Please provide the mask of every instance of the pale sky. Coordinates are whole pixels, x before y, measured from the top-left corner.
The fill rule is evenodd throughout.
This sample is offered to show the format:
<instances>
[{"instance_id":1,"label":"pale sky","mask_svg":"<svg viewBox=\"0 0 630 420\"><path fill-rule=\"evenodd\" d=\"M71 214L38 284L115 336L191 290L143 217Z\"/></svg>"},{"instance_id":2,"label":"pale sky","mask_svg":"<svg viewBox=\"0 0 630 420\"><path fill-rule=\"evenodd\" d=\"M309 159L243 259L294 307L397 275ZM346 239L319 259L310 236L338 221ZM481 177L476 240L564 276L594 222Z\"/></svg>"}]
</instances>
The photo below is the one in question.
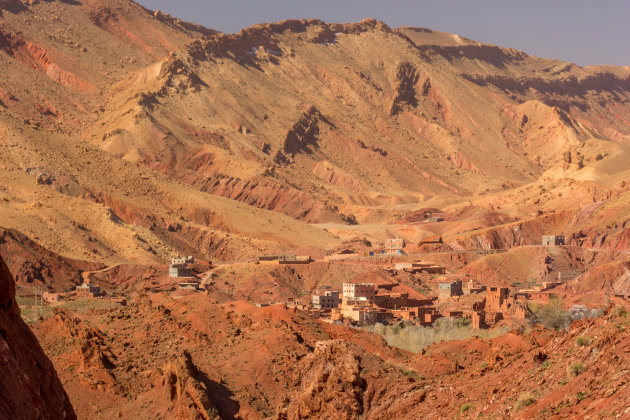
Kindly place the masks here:
<instances>
[{"instance_id":1,"label":"pale sky","mask_svg":"<svg viewBox=\"0 0 630 420\"><path fill-rule=\"evenodd\" d=\"M328 22L349 22L371 17L384 21L391 27L406 26L418 26L458 34L474 40L522 50L532 55L549 58L557 58L584 66L605 64L630 65L630 0L387 0L176 0L139 0L140 4L152 10L160 10L180 18L226 33L237 32L242 28L258 23L271 22L287 19L318 18Z\"/></svg>"}]
</instances>

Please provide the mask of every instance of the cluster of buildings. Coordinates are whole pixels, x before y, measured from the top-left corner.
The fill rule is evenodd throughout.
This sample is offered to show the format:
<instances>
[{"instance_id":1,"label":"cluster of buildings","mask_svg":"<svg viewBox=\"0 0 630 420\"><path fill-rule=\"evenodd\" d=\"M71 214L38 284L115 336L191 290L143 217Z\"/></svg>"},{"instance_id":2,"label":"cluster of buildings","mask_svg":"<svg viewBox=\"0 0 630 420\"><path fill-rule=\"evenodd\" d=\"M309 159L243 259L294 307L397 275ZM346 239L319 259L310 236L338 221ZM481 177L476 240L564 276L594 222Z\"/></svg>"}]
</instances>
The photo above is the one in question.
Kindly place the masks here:
<instances>
[{"instance_id":1,"label":"cluster of buildings","mask_svg":"<svg viewBox=\"0 0 630 420\"><path fill-rule=\"evenodd\" d=\"M564 298L567 296L559 292L558 287L567 283L561 280L564 276L562 275L565 273L559 273L558 275L559 281L549 282L542 282L542 285L540 286L528 289L520 289L517 294L526 297L527 299L536 301L544 303L548 302L551 298L556 297Z\"/></svg>"},{"instance_id":2,"label":"cluster of buildings","mask_svg":"<svg viewBox=\"0 0 630 420\"><path fill-rule=\"evenodd\" d=\"M473 328L482 329L492 327L505 318L508 313L512 318L525 319L525 308L524 304L519 304L517 296L510 296L509 288L501 287L488 287L486 297L483 301L473 304L473 308L471 316L471 323Z\"/></svg>"},{"instance_id":3,"label":"cluster of buildings","mask_svg":"<svg viewBox=\"0 0 630 420\"><path fill-rule=\"evenodd\" d=\"M438 285L438 298L441 300L464 295L479 293L483 292L487 290L487 286L476 283L473 279L469 279L469 281L464 284L463 280L458 280L447 282L440 282Z\"/></svg>"},{"instance_id":4,"label":"cluster of buildings","mask_svg":"<svg viewBox=\"0 0 630 420\"><path fill-rule=\"evenodd\" d=\"M404 254L405 240L400 238L393 238L391 239L387 239L384 245L383 249L373 251L355 252L348 249L343 250L335 254L325 256L324 261L336 261L362 257L383 256L391 256Z\"/></svg>"},{"instance_id":5,"label":"cluster of buildings","mask_svg":"<svg viewBox=\"0 0 630 420\"><path fill-rule=\"evenodd\" d=\"M173 278L180 278L185 280L178 283L178 289L180 292L185 291L196 291L200 289L200 283L196 277L195 277L193 268L191 265L195 263L195 260L193 256L184 256L180 257L172 258L169 267L169 276Z\"/></svg>"},{"instance_id":6,"label":"cluster of buildings","mask_svg":"<svg viewBox=\"0 0 630 420\"><path fill-rule=\"evenodd\" d=\"M480 285L471 279L464 284L461 280L438 283L438 297L411 296L407 291L400 291L399 284L390 284L376 285L372 283L343 283L342 292L332 290L327 286L316 291L312 296L310 311L314 317L337 321L345 321L353 324L390 323L403 320L413 322L418 325L431 326L438 318L469 318L473 328L482 329L491 328L504 319L526 319L526 303L531 300L549 300L554 294L551 290L560 286L561 282L544 282L540 288L526 289L511 293L509 288ZM437 302L444 302L458 296L474 294L483 292L487 295L483 300L473 303L472 308L465 310L438 310L435 306Z\"/></svg>"},{"instance_id":7,"label":"cluster of buildings","mask_svg":"<svg viewBox=\"0 0 630 420\"><path fill-rule=\"evenodd\" d=\"M486 297L481 301L474 303L470 315L473 328L490 328L507 317L515 319L524 319L526 315L526 305L528 301L535 301L546 303L553 297L567 297L558 293L558 286L566 283L560 281L550 282L543 282L541 286L529 289L521 289L511 292L510 288L479 285L471 279L464 286L462 281L458 281L439 283L439 299L443 300L462 295L486 292Z\"/></svg>"},{"instance_id":8,"label":"cluster of buildings","mask_svg":"<svg viewBox=\"0 0 630 420\"><path fill-rule=\"evenodd\" d=\"M394 284L376 285L372 283L343 283L342 292L325 289L321 289L312 295L312 312L318 317L341 321L346 320L355 324L388 323L397 319L416 321L423 325L429 325L441 316L433 306L435 300L421 296L411 296L407 291L393 291L400 285Z\"/></svg>"}]
</instances>

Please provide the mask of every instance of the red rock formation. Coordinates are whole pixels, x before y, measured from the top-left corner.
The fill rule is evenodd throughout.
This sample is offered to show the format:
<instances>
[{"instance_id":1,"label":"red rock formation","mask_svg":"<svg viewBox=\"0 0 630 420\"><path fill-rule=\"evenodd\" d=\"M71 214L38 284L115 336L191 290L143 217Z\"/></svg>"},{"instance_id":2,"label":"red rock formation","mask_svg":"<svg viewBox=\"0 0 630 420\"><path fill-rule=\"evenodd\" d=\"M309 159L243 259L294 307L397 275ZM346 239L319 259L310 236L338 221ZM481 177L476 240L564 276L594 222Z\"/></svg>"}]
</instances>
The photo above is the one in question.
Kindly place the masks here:
<instances>
[{"instance_id":1,"label":"red rock formation","mask_svg":"<svg viewBox=\"0 0 630 420\"><path fill-rule=\"evenodd\" d=\"M84 91L90 91L94 89L94 86L56 64L50 57L49 52L37 45L31 42L25 41L15 34L3 31L0 31L0 48L15 59L32 68L45 74L54 81L66 87Z\"/></svg>"},{"instance_id":2,"label":"red rock formation","mask_svg":"<svg viewBox=\"0 0 630 420\"><path fill-rule=\"evenodd\" d=\"M20 317L20 311L14 297L15 293L15 285L10 273L4 261L0 258L0 364L2 373L0 377L0 416L9 419L76 419L74 411L51 362L44 353L36 338Z\"/></svg>"},{"instance_id":3,"label":"red rock formation","mask_svg":"<svg viewBox=\"0 0 630 420\"><path fill-rule=\"evenodd\" d=\"M207 420L217 417L218 411L210 399L208 394L208 390L205 384L196 377L203 376L193 363L190 354L185 352L175 360L169 362L162 368L163 376L160 384L168 389L168 395L175 405L177 416L183 418L200 418Z\"/></svg>"},{"instance_id":4,"label":"red rock formation","mask_svg":"<svg viewBox=\"0 0 630 420\"><path fill-rule=\"evenodd\" d=\"M42 286L58 292L69 291L82 282L80 272L88 270L96 270L102 266L97 263L92 263L63 257L45 248L17 231L0 228L0 257L4 258L12 274L16 284L24 286Z\"/></svg>"},{"instance_id":5,"label":"red rock formation","mask_svg":"<svg viewBox=\"0 0 630 420\"><path fill-rule=\"evenodd\" d=\"M365 379L361 377L361 359L355 349L341 341L319 342L314 353L308 356L301 366L303 374L301 380L300 390L293 395L289 405L283 413L288 418L322 418L359 419L363 411L363 393L367 384Z\"/></svg>"}]
</instances>

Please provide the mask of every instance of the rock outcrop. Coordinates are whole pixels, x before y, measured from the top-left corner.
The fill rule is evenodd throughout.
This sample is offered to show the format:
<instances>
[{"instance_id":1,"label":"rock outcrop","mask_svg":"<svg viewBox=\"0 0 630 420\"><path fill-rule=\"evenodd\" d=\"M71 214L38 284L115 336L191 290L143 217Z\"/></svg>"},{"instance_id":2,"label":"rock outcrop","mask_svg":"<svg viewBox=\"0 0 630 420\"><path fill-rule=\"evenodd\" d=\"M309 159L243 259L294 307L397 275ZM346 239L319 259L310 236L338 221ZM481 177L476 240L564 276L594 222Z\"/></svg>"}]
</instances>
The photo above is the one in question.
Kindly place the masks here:
<instances>
[{"instance_id":1,"label":"rock outcrop","mask_svg":"<svg viewBox=\"0 0 630 420\"><path fill-rule=\"evenodd\" d=\"M0 31L0 48L10 56L29 67L43 73L52 80L66 87L79 90L88 91L93 90L94 86L80 78L71 72L62 68L50 58L48 51L32 42L23 39L18 35L10 32Z\"/></svg>"},{"instance_id":2,"label":"rock outcrop","mask_svg":"<svg viewBox=\"0 0 630 420\"><path fill-rule=\"evenodd\" d=\"M282 151L286 154L290 155L294 155L301 152L309 152L309 147L317 147L318 139L317 137L320 131L320 121L330 125L330 123L313 104L300 116L296 123L289 129L283 143Z\"/></svg>"},{"instance_id":3,"label":"rock outcrop","mask_svg":"<svg viewBox=\"0 0 630 420\"><path fill-rule=\"evenodd\" d=\"M404 105L408 105L414 107L418 105L418 101L416 95L415 86L419 79L419 75L417 70L414 65L408 62L403 62L398 65L395 77L395 94L390 109L390 115L395 115L399 113ZM423 89L428 90L430 85Z\"/></svg>"},{"instance_id":4,"label":"rock outcrop","mask_svg":"<svg viewBox=\"0 0 630 420\"><path fill-rule=\"evenodd\" d=\"M302 418L321 418L360 419L363 412L363 394L368 384L361 376L361 358L350 346L342 341L319 342L314 352L308 356L302 364L300 370L304 372L300 380L300 389L293 395L287 408L281 411L281 417L293 419Z\"/></svg>"},{"instance_id":5,"label":"rock outcrop","mask_svg":"<svg viewBox=\"0 0 630 420\"><path fill-rule=\"evenodd\" d=\"M27 286L44 287L58 292L71 290L82 282L81 271L94 270L103 267L98 264L63 257L47 249L16 230L0 228L0 257L4 258L17 285Z\"/></svg>"},{"instance_id":6,"label":"rock outcrop","mask_svg":"<svg viewBox=\"0 0 630 420\"><path fill-rule=\"evenodd\" d=\"M190 354L185 351L180 357L166 364L162 370L163 374L161 385L167 387L170 398L173 402L176 408L178 416L185 418L195 418L199 417L206 420L218 417L218 411L208 396L208 390L205 384L197 378L202 375L193 364Z\"/></svg>"},{"instance_id":7,"label":"rock outcrop","mask_svg":"<svg viewBox=\"0 0 630 420\"><path fill-rule=\"evenodd\" d=\"M20 310L15 299L15 285L12 277L4 261L0 258L0 364L2 373L0 377L0 416L9 419L75 419L76 415L51 362L44 353L36 338L20 317Z\"/></svg>"}]
</instances>

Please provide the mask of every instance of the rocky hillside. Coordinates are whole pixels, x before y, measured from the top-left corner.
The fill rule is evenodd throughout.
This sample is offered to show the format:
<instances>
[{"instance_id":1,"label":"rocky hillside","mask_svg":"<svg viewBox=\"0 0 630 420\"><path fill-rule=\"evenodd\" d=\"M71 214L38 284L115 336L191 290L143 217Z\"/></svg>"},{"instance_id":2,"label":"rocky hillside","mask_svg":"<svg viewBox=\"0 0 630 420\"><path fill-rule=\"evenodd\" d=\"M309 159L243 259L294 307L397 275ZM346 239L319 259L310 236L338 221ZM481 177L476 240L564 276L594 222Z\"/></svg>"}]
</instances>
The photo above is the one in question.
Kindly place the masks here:
<instances>
[{"instance_id":1,"label":"rocky hillside","mask_svg":"<svg viewBox=\"0 0 630 420\"><path fill-rule=\"evenodd\" d=\"M0 410L3 418L20 419L76 419L76 415L53 366L30 329L23 321L20 316L20 310L15 299L15 285L12 277L4 261L0 257L0 363L2 367L2 375L0 375Z\"/></svg>"},{"instance_id":2,"label":"rocky hillside","mask_svg":"<svg viewBox=\"0 0 630 420\"><path fill-rule=\"evenodd\" d=\"M627 303L630 287L630 67L582 67L423 28L391 28L374 18L355 23L329 23L314 19L255 25L236 34L223 34L141 6L130 0L0 0L0 239L0 320L0 418L79 418L335 418L358 419L409 418L623 418L628 416L627 355L629 348ZM560 278L567 281L557 289L568 305L585 304L605 309L602 317L573 323L567 331L548 330L519 319L503 336L441 342L414 353L390 347L379 335L318 320L281 304L257 308L253 303L304 301L321 285L339 289L346 280L387 285L397 292L435 296L438 282L454 278L494 286L532 287ZM107 297L81 300L64 293L59 304L47 305L31 331L21 320L11 270L25 302L33 287L67 293L85 279L99 284ZM179 278L168 277L167 261L175 255L194 255L204 293L179 292ZM342 260L326 259L327 254L379 252L388 238L405 239L407 256ZM423 258L444 267L444 277L391 270L393 263ZM286 254L310 255L316 261L299 266L256 264L261 255ZM436 303L441 311L471 309L476 295ZM540 246L543 234L565 235L567 246Z\"/></svg>"},{"instance_id":3,"label":"rocky hillside","mask_svg":"<svg viewBox=\"0 0 630 420\"><path fill-rule=\"evenodd\" d=\"M377 21L338 25L313 20L284 22L247 28L236 35L213 35L192 42L128 82L120 83L120 91L110 102L100 123L110 134L92 143L124 158L142 162L206 191L282 212L307 221L362 220L362 207L417 203L437 196L458 197L506 189L537 180L545 171L571 163L580 168L620 152L618 143L627 143L630 128L627 123L630 74L626 68L579 68L569 64L527 56L521 52L477 43L452 36L452 45L436 45L423 31L405 28L396 31ZM613 120L601 122L615 108Z\"/></svg>"},{"instance_id":4,"label":"rocky hillside","mask_svg":"<svg viewBox=\"0 0 630 420\"><path fill-rule=\"evenodd\" d=\"M347 327L321 322L280 306L257 308L246 302L217 303L200 293L176 299L159 293L139 296L126 306L104 301L90 312L81 307L60 309L34 329L61 375L71 399L81 418L143 417L220 418L337 418L360 419L449 417L476 418L483 416L505 418L624 418L630 395L624 376L628 367L625 359L630 345L627 315L622 306L612 307L600 318L572 323L570 330L557 332L537 326L527 331L516 330L492 339L477 338L434 344L416 354L388 347L380 337Z\"/></svg>"},{"instance_id":5,"label":"rocky hillside","mask_svg":"<svg viewBox=\"0 0 630 420\"><path fill-rule=\"evenodd\" d=\"M507 212L518 219L550 208L577 211L582 202L565 191L580 189L584 199L596 201L614 192L628 175L630 70L616 67L581 67L422 28L391 28L375 20L335 25L317 20L290 21L254 26L228 36L142 7L129 0L86 1L6 1L0 4L0 71L6 76L0 83L0 179L5 187L0 188L0 225L17 230L56 253L76 259L104 262L157 263L176 253L227 260L295 249L320 250L338 245L337 237L307 224L322 223L338 226L384 222L423 208L475 203L481 207L498 208L517 195L520 201Z\"/></svg>"}]
</instances>

